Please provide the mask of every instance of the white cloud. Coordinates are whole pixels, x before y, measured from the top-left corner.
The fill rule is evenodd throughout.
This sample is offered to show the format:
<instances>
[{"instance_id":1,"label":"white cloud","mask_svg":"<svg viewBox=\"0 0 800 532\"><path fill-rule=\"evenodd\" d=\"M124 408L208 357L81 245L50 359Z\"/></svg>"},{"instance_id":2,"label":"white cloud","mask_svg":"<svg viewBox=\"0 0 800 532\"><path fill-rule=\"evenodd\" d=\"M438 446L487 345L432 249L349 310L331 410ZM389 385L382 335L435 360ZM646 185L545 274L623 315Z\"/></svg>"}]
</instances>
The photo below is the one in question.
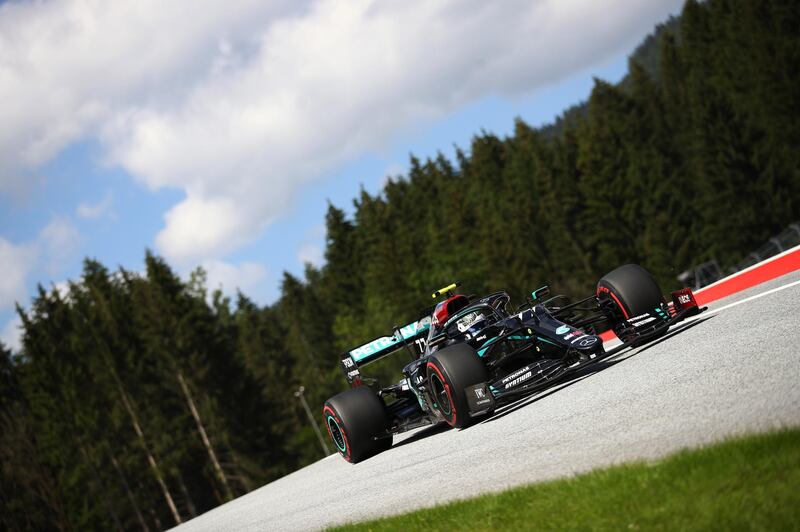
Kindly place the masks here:
<instances>
[{"instance_id":1,"label":"white cloud","mask_svg":"<svg viewBox=\"0 0 800 532\"><path fill-rule=\"evenodd\" d=\"M70 291L70 286L69 281L62 281L58 282L51 283L51 293L56 293L63 299L69 297Z\"/></svg>"},{"instance_id":2,"label":"white cloud","mask_svg":"<svg viewBox=\"0 0 800 532\"><path fill-rule=\"evenodd\" d=\"M399 175L401 177L405 175L408 170L408 166L398 163L391 163L384 171L384 176L380 183L380 188L383 190L390 181L396 181Z\"/></svg>"},{"instance_id":3,"label":"white cloud","mask_svg":"<svg viewBox=\"0 0 800 532\"><path fill-rule=\"evenodd\" d=\"M207 260L202 265L207 274L207 286L210 292L219 288L227 295L233 295L238 290L249 295L263 292L263 283L268 273L266 267L261 264L247 261L237 265L219 260Z\"/></svg>"},{"instance_id":4,"label":"white cloud","mask_svg":"<svg viewBox=\"0 0 800 532\"><path fill-rule=\"evenodd\" d=\"M15 103L0 108L0 176L0 191L27 177L24 172L7 172L10 160L25 170L47 161L65 146L102 126L131 105L166 105L183 97L182 88L210 69L221 42L244 35L249 38L267 17L285 13L292 3L279 1L267 3L256 0L238 0L235 5L205 0L166 3L153 0L103 2L74 0L61 2L11 2L0 4L0 95ZM242 51L247 51L247 43L243 39L234 41Z\"/></svg>"},{"instance_id":5,"label":"white cloud","mask_svg":"<svg viewBox=\"0 0 800 532\"><path fill-rule=\"evenodd\" d=\"M0 108L0 161L22 161L21 169L0 167L0 175L23 175L76 139L89 135L99 136L108 150L108 160L124 167L149 188L180 188L186 198L168 212L155 244L167 258L184 264L225 254L253 240L273 220L288 211L299 188L365 151L380 149L401 129L431 121L486 95L524 95L632 46L657 23L680 8L683 0L610 0L606 2L553 0L401 2L367 0L263 3L257 0L230 2L139 2L37 2L0 5L0 98L16 105Z\"/></svg>"},{"instance_id":6,"label":"white cloud","mask_svg":"<svg viewBox=\"0 0 800 532\"><path fill-rule=\"evenodd\" d=\"M42 229L38 237L38 246L41 260L48 273L54 275L60 272L66 263L73 258L78 251L82 238L78 230L70 220L60 217L54 217L49 224Z\"/></svg>"},{"instance_id":7,"label":"white cloud","mask_svg":"<svg viewBox=\"0 0 800 532\"><path fill-rule=\"evenodd\" d=\"M220 255L236 249L259 232L268 220L261 221L253 218L239 215L244 208L241 200L223 196L208 198L190 196L168 212L165 217L168 226L156 236L156 245L167 257L179 261L186 258L195 259L209 255L213 251Z\"/></svg>"},{"instance_id":8,"label":"white cloud","mask_svg":"<svg viewBox=\"0 0 800 532\"><path fill-rule=\"evenodd\" d=\"M324 222L310 227L305 231L304 242L298 249L297 254L297 259L299 263L304 265L309 263L316 267L322 266L324 262L324 257L323 246L325 241L327 230Z\"/></svg>"},{"instance_id":9,"label":"white cloud","mask_svg":"<svg viewBox=\"0 0 800 532\"><path fill-rule=\"evenodd\" d=\"M0 339L7 348L11 349L12 352L19 352L21 348L21 328L22 324L21 320L16 313L14 317L9 320L0 332Z\"/></svg>"},{"instance_id":10,"label":"white cloud","mask_svg":"<svg viewBox=\"0 0 800 532\"><path fill-rule=\"evenodd\" d=\"M0 278L0 310L12 307L16 302L23 303L27 295L25 284L26 278L35 264L37 256L37 246L30 244L16 245L0 237L0 264L4 270Z\"/></svg>"},{"instance_id":11,"label":"white cloud","mask_svg":"<svg viewBox=\"0 0 800 532\"><path fill-rule=\"evenodd\" d=\"M24 304L28 295L26 284L31 273L41 268L51 275L56 275L62 272L65 264L69 263L78 251L82 238L76 227L66 218L54 217L39 233L35 239L22 244L14 244L0 237L0 264L3 268L3 273L0 277L0 310L10 308L16 303Z\"/></svg>"},{"instance_id":12,"label":"white cloud","mask_svg":"<svg viewBox=\"0 0 800 532\"><path fill-rule=\"evenodd\" d=\"M321 266L324 260L323 252L319 245L311 244L304 244L299 248L297 256L298 260L301 264L309 263L315 266Z\"/></svg>"},{"instance_id":13,"label":"white cloud","mask_svg":"<svg viewBox=\"0 0 800 532\"><path fill-rule=\"evenodd\" d=\"M76 210L76 215L80 218L90 220L95 220L106 216L113 217L113 213L111 209L113 198L111 191L108 191L101 200L96 203L91 203L81 202Z\"/></svg>"},{"instance_id":14,"label":"white cloud","mask_svg":"<svg viewBox=\"0 0 800 532\"><path fill-rule=\"evenodd\" d=\"M327 229L325 223L322 223L311 226L306 232L306 237L313 239L324 239L327 233Z\"/></svg>"}]
</instances>

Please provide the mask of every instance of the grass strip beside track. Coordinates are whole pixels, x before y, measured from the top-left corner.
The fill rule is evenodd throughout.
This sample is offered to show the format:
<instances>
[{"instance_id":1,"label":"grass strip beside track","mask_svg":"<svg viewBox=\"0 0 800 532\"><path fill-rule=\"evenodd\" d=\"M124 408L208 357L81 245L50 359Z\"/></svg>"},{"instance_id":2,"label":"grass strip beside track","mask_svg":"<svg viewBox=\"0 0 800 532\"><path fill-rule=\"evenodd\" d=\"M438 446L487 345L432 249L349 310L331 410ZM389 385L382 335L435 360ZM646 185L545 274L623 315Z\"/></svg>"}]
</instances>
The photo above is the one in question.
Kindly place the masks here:
<instances>
[{"instance_id":1,"label":"grass strip beside track","mask_svg":"<svg viewBox=\"0 0 800 532\"><path fill-rule=\"evenodd\" d=\"M774 433L744 437L699 449L683 451L654 462L637 462L594 471L574 477L529 485L397 516L339 527L332 530L382 531L387 530L710 530L800 530L800 429L791 429ZM387 496L391 496L391 488L387 486Z\"/></svg>"}]
</instances>

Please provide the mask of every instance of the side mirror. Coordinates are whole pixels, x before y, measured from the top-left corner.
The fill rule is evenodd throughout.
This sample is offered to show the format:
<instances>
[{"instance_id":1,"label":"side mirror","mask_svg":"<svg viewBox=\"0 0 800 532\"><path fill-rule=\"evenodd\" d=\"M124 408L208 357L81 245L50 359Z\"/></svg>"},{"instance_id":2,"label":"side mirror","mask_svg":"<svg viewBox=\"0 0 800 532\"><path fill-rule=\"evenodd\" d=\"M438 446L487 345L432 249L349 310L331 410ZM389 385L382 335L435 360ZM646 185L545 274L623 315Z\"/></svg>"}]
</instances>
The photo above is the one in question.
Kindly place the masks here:
<instances>
[{"instance_id":1,"label":"side mirror","mask_svg":"<svg viewBox=\"0 0 800 532\"><path fill-rule=\"evenodd\" d=\"M535 290L531 293L531 300L534 301L550 294L550 290L548 285L539 288Z\"/></svg>"}]
</instances>

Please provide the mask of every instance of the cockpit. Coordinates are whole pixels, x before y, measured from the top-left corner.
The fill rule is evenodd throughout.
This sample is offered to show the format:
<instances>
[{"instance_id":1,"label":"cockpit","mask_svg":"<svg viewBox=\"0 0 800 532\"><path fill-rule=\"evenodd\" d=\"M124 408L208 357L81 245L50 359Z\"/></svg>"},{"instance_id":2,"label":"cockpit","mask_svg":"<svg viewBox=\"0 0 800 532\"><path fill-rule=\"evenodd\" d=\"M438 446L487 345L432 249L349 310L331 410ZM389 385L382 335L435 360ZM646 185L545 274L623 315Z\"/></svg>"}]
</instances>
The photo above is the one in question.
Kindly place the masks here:
<instances>
[{"instance_id":1,"label":"cockpit","mask_svg":"<svg viewBox=\"0 0 800 532\"><path fill-rule=\"evenodd\" d=\"M433 325L444 326L448 319L469 305L469 299L467 296L458 294L450 297L436 305L433 314Z\"/></svg>"},{"instance_id":2,"label":"cockpit","mask_svg":"<svg viewBox=\"0 0 800 532\"><path fill-rule=\"evenodd\" d=\"M428 346L432 352L441 347L465 341L469 341L478 337L482 331L491 325L496 323L503 318L500 312L487 303L480 302L468 305L450 316L443 322L433 321L428 339Z\"/></svg>"},{"instance_id":3,"label":"cockpit","mask_svg":"<svg viewBox=\"0 0 800 532\"><path fill-rule=\"evenodd\" d=\"M506 306L509 300L508 294L504 292L496 292L476 301L472 298L459 294L454 295L450 293L448 298L434 306L429 334L426 343L428 353L433 352L444 346L480 338L483 330L508 317Z\"/></svg>"}]
</instances>

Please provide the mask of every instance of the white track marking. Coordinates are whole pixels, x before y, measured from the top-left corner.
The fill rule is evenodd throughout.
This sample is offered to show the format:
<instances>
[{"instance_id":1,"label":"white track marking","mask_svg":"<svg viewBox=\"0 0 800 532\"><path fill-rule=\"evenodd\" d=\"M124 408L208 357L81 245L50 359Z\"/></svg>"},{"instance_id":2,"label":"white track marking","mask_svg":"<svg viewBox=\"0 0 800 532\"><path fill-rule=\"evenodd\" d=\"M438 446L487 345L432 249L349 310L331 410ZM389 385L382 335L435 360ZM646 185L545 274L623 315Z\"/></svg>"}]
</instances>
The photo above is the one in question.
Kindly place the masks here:
<instances>
[{"instance_id":1,"label":"white track marking","mask_svg":"<svg viewBox=\"0 0 800 532\"><path fill-rule=\"evenodd\" d=\"M714 309L710 309L706 312L687 319L685 322L690 322L703 317L708 316L750 301L787 289L800 284L800 280L799 280L769 290L740 300Z\"/></svg>"},{"instance_id":2,"label":"white track marking","mask_svg":"<svg viewBox=\"0 0 800 532\"><path fill-rule=\"evenodd\" d=\"M717 285L735 278L743 274L762 267L765 265L797 251L800 249L800 245L798 245L748 267L744 269L722 278L693 292L699 294Z\"/></svg>"}]
</instances>

